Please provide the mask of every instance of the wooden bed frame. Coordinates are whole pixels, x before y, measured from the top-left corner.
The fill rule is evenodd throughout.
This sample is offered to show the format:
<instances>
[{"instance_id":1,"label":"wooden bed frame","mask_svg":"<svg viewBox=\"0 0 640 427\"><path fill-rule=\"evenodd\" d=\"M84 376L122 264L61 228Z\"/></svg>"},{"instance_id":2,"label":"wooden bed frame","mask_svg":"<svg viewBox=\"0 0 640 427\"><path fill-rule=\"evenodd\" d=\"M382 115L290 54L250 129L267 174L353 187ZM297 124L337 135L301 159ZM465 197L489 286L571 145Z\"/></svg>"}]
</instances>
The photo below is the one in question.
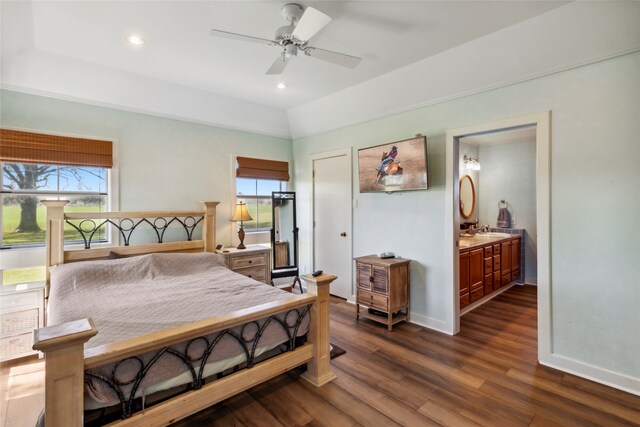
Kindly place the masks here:
<instances>
[{"instance_id":1,"label":"wooden bed frame","mask_svg":"<svg viewBox=\"0 0 640 427\"><path fill-rule=\"evenodd\" d=\"M268 303L134 338L85 350L84 343L98 333L91 319L84 319L44 328L34 331L34 349L43 352L45 356L45 427L63 427L82 426L84 422L84 371L133 356L241 325L278 313L311 305L309 330L306 344L209 383L196 390L186 392L131 416L108 424L120 426L158 426L172 423L303 364L307 363L307 371L301 377L318 387L336 378L330 367L329 320L329 285L337 276L323 274L317 277L303 276L309 290L305 295L288 296L279 301ZM50 267L63 263L107 258L110 251L117 250L119 254L138 255L156 252L215 252L216 208L219 202L203 202L203 211L106 212L94 213L64 213L64 207L69 201L44 200L47 211L47 244L46 249L47 283ZM64 225L67 220L116 220L140 218L163 218L167 217L203 217L203 239L179 242L146 244L127 246L102 246L97 248L64 250Z\"/></svg>"}]
</instances>

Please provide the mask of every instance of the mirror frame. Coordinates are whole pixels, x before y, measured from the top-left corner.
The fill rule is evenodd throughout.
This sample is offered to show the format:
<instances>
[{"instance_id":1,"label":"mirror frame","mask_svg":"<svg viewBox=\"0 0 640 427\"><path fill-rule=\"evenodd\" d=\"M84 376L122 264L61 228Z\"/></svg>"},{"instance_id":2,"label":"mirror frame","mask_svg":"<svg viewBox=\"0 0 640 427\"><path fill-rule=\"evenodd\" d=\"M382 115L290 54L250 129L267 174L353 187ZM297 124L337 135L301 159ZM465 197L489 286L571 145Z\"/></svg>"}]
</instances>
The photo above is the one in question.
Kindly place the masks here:
<instances>
[{"instance_id":1,"label":"mirror frame","mask_svg":"<svg viewBox=\"0 0 640 427\"><path fill-rule=\"evenodd\" d=\"M272 214L273 226L271 230L272 260L272 278L298 276L298 234L296 204L296 193L292 191L279 191L275 192L272 192ZM289 255L289 265L276 268L276 249L275 210L277 201L285 199L289 201L293 204L293 228L292 232L293 236L293 251Z\"/></svg>"},{"instance_id":2,"label":"mirror frame","mask_svg":"<svg viewBox=\"0 0 640 427\"><path fill-rule=\"evenodd\" d=\"M459 208L461 217L465 219L471 218L475 209L476 202L475 197L475 187L472 179L470 175L466 174L460 178L459 185ZM465 215L463 208L462 199L462 187L464 179L468 179L471 186L472 196L472 205L469 214Z\"/></svg>"}]
</instances>

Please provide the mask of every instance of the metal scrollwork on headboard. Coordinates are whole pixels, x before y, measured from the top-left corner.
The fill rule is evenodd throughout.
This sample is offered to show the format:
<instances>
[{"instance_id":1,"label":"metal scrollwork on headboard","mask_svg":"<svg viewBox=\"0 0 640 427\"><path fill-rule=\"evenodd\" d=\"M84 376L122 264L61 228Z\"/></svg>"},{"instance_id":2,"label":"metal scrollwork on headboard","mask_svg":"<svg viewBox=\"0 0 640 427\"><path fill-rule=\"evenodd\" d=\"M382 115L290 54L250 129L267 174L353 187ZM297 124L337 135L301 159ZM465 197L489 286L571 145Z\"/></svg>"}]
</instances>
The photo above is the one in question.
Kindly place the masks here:
<instances>
[{"instance_id":1,"label":"metal scrollwork on headboard","mask_svg":"<svg viewBox=\"0 0 640 427\"><path fill-rule=\"evenodd\" d=\"M90 249L92 243L97 231L108 224L114 226L120 233L124 241L124 246L129 246L131 235L141 224L146 223L154 230L157 237L157 243L163 243L164 236L165 232L173 222L177 222L183 227L188 241L192 241L194 231L198 224L203 221L203 217L196 218L192 216L187 216L182 219L178 217L174 217L169 220L164 217L158 217L151 220L144 217L136 222L130 218L121 218L117 223L108 218L97 224L95 220L85 219L76 224L69 220L64 221L80 234L84 242L85 249Z\"/></svg>"}]
</instances>

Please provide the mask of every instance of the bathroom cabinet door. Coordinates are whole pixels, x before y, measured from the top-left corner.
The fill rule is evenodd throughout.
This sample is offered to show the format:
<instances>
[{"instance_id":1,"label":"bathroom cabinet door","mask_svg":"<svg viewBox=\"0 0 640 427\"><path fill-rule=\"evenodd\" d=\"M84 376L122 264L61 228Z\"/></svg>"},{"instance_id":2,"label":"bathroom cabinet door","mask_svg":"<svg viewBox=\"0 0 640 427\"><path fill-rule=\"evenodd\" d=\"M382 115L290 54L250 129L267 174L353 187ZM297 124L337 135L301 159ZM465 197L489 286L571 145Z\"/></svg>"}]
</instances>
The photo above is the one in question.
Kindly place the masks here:
<instances>
[{"instance_id":1,"label":"bathroom cabinet door","mask_svg":"<svg viewBox=\"0 0 640 427\"><path fill-rule=\"evenodd\" d=\"M459 262L459 271L460 275L459 279L460 289L460 308L461 308L469 304L470 276L470 254L468 251L460 253Z\"/></svg>"},{"instance_id":2,"label":"bathroom cabinet door","mask_svg":"<svg viewBox=\"0 0 640 427\"><path fill-rule=\"evenodd\" d=\"M511 273L511 242L509 241L501 244L501 268L503 276Z\"/></svg>"},{"instance_id":3,"label":"bathroom cabinet door","mask_svg":"<svg viewBox=\"0 0 640 427\"><path fill-rule=\"evenodd\" d=\"M511 243L511 269L512 271L516 270L520 268L520 239L516 239L518 240L513 240Z\"/></svg>"},{"instance_id":4,"label":"bathroom cabinet door","mask_svg":"<svg viewBox=\"0 0 640 427\"><path fill-rule=\"evenodd\" d=\"M511 250L511 280L514 281L518 279L520 275L520 239L512 241Z\"/></svg>"},{"instance_id":5,"label":"bathroom cabinet door","mask_svg":"<svg viewBox=\"0 0 640 427\"><path fill-rule=\"evenodd\" d=\"M471 291L483 287L484 271L484 259L483 250L482 248L473 250L470 253L470 263L471 267L470 280L470 287Z\"/></svg>"}]
</instances>

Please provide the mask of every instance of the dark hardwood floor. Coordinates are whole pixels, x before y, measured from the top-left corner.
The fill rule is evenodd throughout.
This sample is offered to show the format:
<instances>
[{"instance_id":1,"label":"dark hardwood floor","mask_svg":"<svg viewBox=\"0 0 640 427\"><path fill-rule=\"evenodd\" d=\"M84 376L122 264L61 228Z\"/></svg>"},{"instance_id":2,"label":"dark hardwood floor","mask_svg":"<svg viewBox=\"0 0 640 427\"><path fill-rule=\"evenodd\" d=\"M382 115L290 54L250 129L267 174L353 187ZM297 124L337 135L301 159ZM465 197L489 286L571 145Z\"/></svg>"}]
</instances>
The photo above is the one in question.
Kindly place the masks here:
<instances>
[{"instance_id":1,"label":"dark hardwood floor","mask_svg":"<svg viewBox=\"0 0 640 427\"><path fill-rule=\"evenodd\" d=\"M459 426L640 426L640 398L593 382L538 365L536 357L536 288L529 286L517 286L464 316L460 334L453 337L410 324L400 324L389 333L383 325L366 320L354 321L354 306L336 298L332 300L331 341L348 351L331 362L338 379L317 390L292 373L280 376L175 424L179 426L344 426L362 425Z\"/></svg>"}]
</instances>

